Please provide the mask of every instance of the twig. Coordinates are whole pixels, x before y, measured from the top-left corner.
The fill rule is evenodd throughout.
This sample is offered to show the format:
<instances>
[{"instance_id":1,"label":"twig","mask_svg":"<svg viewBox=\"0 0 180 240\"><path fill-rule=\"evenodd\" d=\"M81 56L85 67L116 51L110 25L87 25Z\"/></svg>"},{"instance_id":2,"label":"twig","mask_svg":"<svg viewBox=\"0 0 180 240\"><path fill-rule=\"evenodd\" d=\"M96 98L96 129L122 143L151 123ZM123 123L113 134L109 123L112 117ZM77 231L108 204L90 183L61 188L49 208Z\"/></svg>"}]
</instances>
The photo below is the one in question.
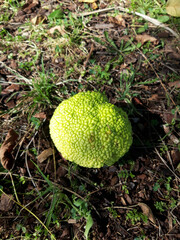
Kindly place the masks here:
<instances>
[{"instance_id":1,"label":"twig","mask_svg":"<svg viewBox=\"0 0 180 240\"><path fill-rule=\"evenodd\" d=\"M9 173L11 180L14 192L17 202L20 204L20 200L19 200L15 186L14 181L12 175L12 174L9 170Z\"/></svg>"},{"instance_id":2,"label":"twig","mask_svg":"<svg viewBox=\"0 0 180 240\"><path fill-rule=\"evenodd\" d=\"M32 183L34 186L39 195L40 197L41 195L39 191L35 182L34 181L29 169L27 158L27 152L30 145L34 139L38 132L37 130L31 140L26 147L25 156L25 162L28 174L32 182ZM40 198L43 200L44 200L42 197Z\"/></svg>"},{"instance_id":3,"label":"twig","mask_svg":"<svg viewBox=\"0 0 180 240\"><path fill-rule=\"evenodd\" d=\"M117 10L117 9L123 12L129 13L130 14L134 14L141 17L146 20L150 22L156 26L159 27L166 29L168 31L174 36L179 39L180 36L174 31L170 28L168 27L167 26L156 19L150 17L146 15L142 14L138 12L134 12L129 10L129 9L121 7L111 7L113 8L108 8L96 10L94 11L81 13L77 14L77 16L84 17L84 16L88 16L92 14L102 13L110 11Z\"/></svg>"},{"instance_id":4,"label":"twig","mask_svg":"<svg viewBox=\"0 0 180 240\"><path fill-rule=\"evenodd\" d=\"M180 179L174 171L168 166L166 162L161 156L157 149L155 147L155 150L157 154L161 160L171 173L179 180L180 180Z\"/></svg>"},{"instance_id":5,"label":"twig","mask_svg":"<svg viewBox=\"0 0 180 240\"><path fill-rule=\"evenodd\" d=\"M56 164L55 151L53 146L52 150L53 148L53 159L54 167L54 171L55 181L57 178L57 173Z\"/></svg>"},{"instance_id":6,"label":"twig","mask_svg":"<svg viewBox=\"0 0 180 240\"><path fill-rule=\"evenodd\" d=\"M143 57L145 58L151 68L154 72L157 78L159 79L160 83L164 90L167 95L168 95L174 106L176 106L175 102L174 101L170 95L169 95L167 90L164 84L156 71L153 66L147 58L143 53L144 52L142 52L138 49Z\"/></svg>"},{"instance_id":7,"label":"twig","mask_svg":"<svg viewBox=\"0 0 180 240\"><path fill-rule=\"evenodd\" d=\"M88 62L91 56L93 51L94 51L94 45L92 43L90 50L90 52L89 52L87 57L86 60L83 65L84 65L84 68L86 68Z\"/></svg>"},{"instance_id":8,"label":"twig","mask_svg":"<svg viewBox=\"0 0 180 240\"><path fill-rule=\"evenodd\" d=\"M155 19L143 14L137 12L133 12L136 13L134 14L141 17L150 22L158 27L161 27L168 31L174 36L179 39L180 35L179 37L179 34L178 34L170 28L166 26L166 25Z\"/></svg>"},{"instance_id":9,"label":"twig","mask_svg":"<svg viewBox=\"0 0 180 240\"><path fill-rule=\"evenodd\" d=\"M0 62L0 67L4 67L9 71L15 75L17 79L25 81L25 82L30 85L28 86L32 89L31 83L32 84L31 80L28 79L23 76L13 69L12 69L6 65L6 64L1 61Z\"/></svg>"},{"instance_id":10,"label":"twig","mask_svg":"<svg viewBox=\"0 0 180 240\"><path fill-rule=\"evenodd\" d=\"M135 208L139 206L138 204L134 204L136 205L122 206L113 206L103 208L105 209L110 209L108 208L119 209L131 209Z\"/></svg>"},{"instance_id":11,"label":"twig","mask_svg":"<svg viewBox=\"0 0 180 240\"><path fill-rule=\"evenodd\" d=\"M36 221L37 219L39 223L47 230L50 235L52 239L56 240L56 239L52 233L45 225L38 217L39 216L37 216L30 210L18 202L13 199L11 199L12 201L27 211L34 217L36 218ZM9 198L9 197L1 188L0 191L4 194Z\"/></svg>"}]
</instances>

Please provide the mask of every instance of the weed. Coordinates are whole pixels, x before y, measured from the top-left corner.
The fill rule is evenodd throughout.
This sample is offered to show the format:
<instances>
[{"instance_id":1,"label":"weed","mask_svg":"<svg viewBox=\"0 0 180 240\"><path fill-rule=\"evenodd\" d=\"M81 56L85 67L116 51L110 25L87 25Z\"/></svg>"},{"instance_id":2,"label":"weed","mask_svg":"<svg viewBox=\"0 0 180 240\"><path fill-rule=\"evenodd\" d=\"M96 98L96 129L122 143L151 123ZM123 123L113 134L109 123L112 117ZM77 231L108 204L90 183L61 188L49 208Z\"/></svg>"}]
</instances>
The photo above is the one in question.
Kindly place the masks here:
<instances>
[{"instance_id":1,"label":"weed","mask_svg":"<svg viewBox=\"0 0 180 240\"><path fill-rule=\"evenodd\" d=\"M110 65L110 63L107 63L103 69L102 67L98 65L94 65L93 68L89 69L89 74L91 75L87 77L87 80L90 81L94 82L94 81L99 84L104 84L106 83L111 84L112 80L111 75L109 71Z\"/></svg>"},{"instance_id":2,"label":"weed","mask_svg":"<svg viewBox=\"0 0 180 240\"><path fill-rule=\"evenodd\" d=\"M51 107L52 105L52 99L56 99L56 100L60 101L60 98L57 96L55 96L55 91L57 87L53 82L53 78L55 78L55 75L51 72L46 72L44 67L43 60L42 59L41 71L38 71L38 77L31 80L31 86L30 84L31 90L31 91L28 90L24 96L24 99L32 99L32 102L28 103L30 104L28 112L29 112L29 116L31 120L31 121L36 128L38 128L40 124L39 120L36 118L32 117L32 114L37 112L38 110L39 112L39 108L42 107L42 109L46 107Z\"/></svg>"},{"instance_id":3,"label":"weed","mask_svg":"<svg viewBox=\"0 0 180 240\"><path fill-rule=\"evenodd\" d=\"M121 171L118 173L118 177L121 178L125 179L124 180L122 186L122 190L127 194L129 194L129 192L127 184L127 180L130 176L130 178L134 178L135 176L131 171L127 171L126 169Z\"/></svg>"},{"instance_id":4,"label":"weed","mask_svg":"<svg viewBox=\"0 0 180 240\"><path fill-rule=\"evenodd\" d=\"M126 220L130 220L132 224L133 225L134 225L138 222L143 221L145 223L147 223L148 219L148 217L143 214L144 213L139 212L135 209L128 211L128 213L126 215Z\"/></svg>"},{"instance_id":5,"label":"weed","mask_svg":"<svg viewBox=\"0 0 180 240\"><path fill-rule=\"evenodd\" d=\"M161 201L157 201L154 205L158 211L159 210L161 212L165 212L163 211L167 210L167 204L165 202Z\"/></svg>"},{"instance_id":6,"label":"weed","mask_svg":"<svg viewBox=\"0 0 180 240\"><path fill-rule=\"evenodd\" d=\"M17 12L20 7L24 5L23 4L26 2L24 1L10 0L7 0L3 1L3 3L1 7L1 11L4 13L1 15L0 16L0 22L3 21L8 21L10 17L12 18Z\"/></svg>"},{"instance_id":7,"label":"weed","mask_svg":"<svg viewBox=\"0 0 180 240\"><path fill-rule=\"evenodd\" d=\"M119 87L116 91L119 97L118 98L119 101L123 101L122 100L128 103L131 103L131 98L137 96L137 93L132 93L131 90L132 86L133 88L134 83L135 73L134 69L132 69L129 71L127 70L124 74L123 71L120 75L119 82Z\"/></svg>"},{"instance_id":8,"label":"weed","mask_svg":"<svg viewBox=\"0 0 180 240\"><path fill-rule=\"evenodd\" d=\"M161 212L168 211L166 210L173 209L177 204L177 200L172 197L171 194L171 193L173 189L171 185L172 183L172 177L167 177L166 179L162 178L158 179L158 180L155 184L153 188L154 192L155 191L161 190L161 187L165 187L166 191L164 195L164 201L159 201L155 202L154 206L157 207L155 208Z\"/></svg>"},{"instance_id":9,"label":"weed","mask_svg":"<svg viewBox=\"0 0 180 240\"><path fill-rule=\"evenodd\" d=\"M49 14L48 19L51 21L55 21L61 19L65 18L64 17L64 13L62 9L61 9L59 5L58 8Z\"/></svg>"},{"instance_id":10,"label":"weed","mask_svg":"<svg viewBox=\"0 0 180 240\"><path fill-rule=\"evenodd\" d=\"M117 212L113 207L114 202L111 202L111 207L108 207L108 211L109 211L111 217L115 219L118 217L118 213Z\"/></svg>"},{"instance_id":11,"label":"weed","mask_svg":"<svg viewBox=\"0 0 180 240\"><path fill-rule=\"evenodd\" d=\"M85 230L84 234L87 240L88 238L89 232L93 224L93 220L91 214L91 210L89 210L88 200L79 198L75 195L72 195L72 202L68 196L60 191L59 188L55 187L51 181L43 174L39 167L35 164L37 168L37 169L49 186L46 190L44 194L46 194L50 191L53 192L53 196L49 210L46 214L46 225L48 228L52 220L57 224L58 220L58 217L56 217L57 213L60 211L59 204L63 204L67 210L71 208L71 211L68 213L71 215L67 216L65 214L65 217L80 220L81 218L85 218L86 220Z\"/></svg>"},{"instance_id":12,"label":"weed","mask_svg":"<svg viewBox=\"0 0 180 240\"><path fill-rule=\"evenodd\" d=\"M16 230L19 231L21 230L23 233L26 233L27 230L26 227L25 227L21 224L17 224L16 226Z\"/></svg>"},{"instance_id":13,"label":"weed","mask_svg":"<svg viewBox=\"0 0 180 240\"><path fill-rule=\"evenodd\" d=\"M110 38L108 32L105 31L104 33L105 39L106 41L101 40L100 38L94 37L94 40L101 45L107 48L108 51L113 54L117 55L121 55L127 53L125 54L132 52L136 49L136 46L132 44L132 39L128 40L130 41L124 42L123 38L120 42L120 46L116 46L118 45L114 42L114 40Z\"/></svg>"},{"instance_id":14,"label":"weed","mask_svg":"<svg viewBox=\"0 0 180 240\"><path fill-rule=\"evenodd\" d=\"M158 20L162 22L166 22L170 19L166 12L165 5L166 7L166 1L164 0L157 0L153 1L149 0L144 1L142 0L132 0L131 2L131 6L132 10L134 10L140 13L147 15L147 14L151 16L150 17L156 18ZM138 20L141 21L141 19Z\"/></svg>"},{"instance_id":15,"label":"weed","mask_svg":"<svg viewBox=\"0 0 180 240\"><path fill-rule=\"evenodd\" d=\"M71 211L72 217L75 219L81 219L82 217L86 219L85 231L84 233L87 240L88 238L89 230L90 230L93 224L93 220L91 215L91 211L89 211L87 201L81 200L83 199L78 199L77 197L73 197L73 202L71 203L73 203Z\"/></svg>"}]
</instances>

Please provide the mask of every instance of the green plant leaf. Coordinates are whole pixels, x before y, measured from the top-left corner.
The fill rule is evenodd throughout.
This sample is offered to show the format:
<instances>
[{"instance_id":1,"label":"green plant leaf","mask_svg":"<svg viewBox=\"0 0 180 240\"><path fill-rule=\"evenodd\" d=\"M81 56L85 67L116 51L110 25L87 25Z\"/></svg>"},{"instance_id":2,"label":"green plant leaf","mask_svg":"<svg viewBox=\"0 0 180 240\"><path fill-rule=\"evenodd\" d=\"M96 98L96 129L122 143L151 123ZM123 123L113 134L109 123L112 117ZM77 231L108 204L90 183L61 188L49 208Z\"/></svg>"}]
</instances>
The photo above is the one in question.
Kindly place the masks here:
<instances>
[{"instance_id":1,"label":"green plant leaf","mask_svg":"<svg viewBox=\"0 0 180 240\"><path fill-rule=\"evenodd\" d=\"M57 9L55 10L49 14L48 18L51 19L62 19L64 14L63 13L62 9Z\"/></svg>"},{"instance_id":2,"label":"green plant leaf","mask_svg":"<svg viewBox=\"0 0 180 240\"><path fill-rule=\"evenodd\" d=\"M160 184L156 182L154 185L153 190L153 191L157 191L160 187Z\"/></svg>"},{"instance_id":3,"label":"green plant leaf","mask_svg":"<svg viewBox=\"0 0 180 240\"><path fill-rule=\"evenodd\" d=\"M85 235L86 239L88 239L88 235L91 228L93 224L93 220L90 213L89 213L87 217L86 218L86 223L84 235Z\"/></svg>"},{"instance_id":4,"label":"green plant leaf","mask_svg":"<svg viewBox=\"0 0 180 240\"><path fill-rule=\"evenodd\" d=\"M166 16L159 16L157 20L158 20L163 23L168 21L169 20L169 16L165 15Z\"/></svg>"}]
</instances>

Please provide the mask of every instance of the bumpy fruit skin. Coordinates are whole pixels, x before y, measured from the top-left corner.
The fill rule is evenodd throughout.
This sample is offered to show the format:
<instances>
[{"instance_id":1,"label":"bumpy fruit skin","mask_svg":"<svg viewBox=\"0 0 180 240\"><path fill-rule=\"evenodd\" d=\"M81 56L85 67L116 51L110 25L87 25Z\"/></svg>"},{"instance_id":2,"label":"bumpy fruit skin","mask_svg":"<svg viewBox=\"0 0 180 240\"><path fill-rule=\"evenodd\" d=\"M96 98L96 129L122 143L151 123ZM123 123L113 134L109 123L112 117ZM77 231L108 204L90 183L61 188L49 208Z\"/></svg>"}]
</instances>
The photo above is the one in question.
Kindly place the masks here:
<instances>
[{"instance_id":1,"label":"bumpy fruit skin","mask_svg":"<svg viewBox=\"0 0 180 240\"><path fill-rule=\"evenodd\" d=\"M91 168L99 168L105 165L109 166L113 164L128 151L132 143L132 129L126 113L121 108L109 103L107 97L98 92L92 92L88 91L86 92L81 92L60 103L53 115L50 121L50 135L56 147L61 153L64 158L81 166Z\"/></svg>"}]
</instances>

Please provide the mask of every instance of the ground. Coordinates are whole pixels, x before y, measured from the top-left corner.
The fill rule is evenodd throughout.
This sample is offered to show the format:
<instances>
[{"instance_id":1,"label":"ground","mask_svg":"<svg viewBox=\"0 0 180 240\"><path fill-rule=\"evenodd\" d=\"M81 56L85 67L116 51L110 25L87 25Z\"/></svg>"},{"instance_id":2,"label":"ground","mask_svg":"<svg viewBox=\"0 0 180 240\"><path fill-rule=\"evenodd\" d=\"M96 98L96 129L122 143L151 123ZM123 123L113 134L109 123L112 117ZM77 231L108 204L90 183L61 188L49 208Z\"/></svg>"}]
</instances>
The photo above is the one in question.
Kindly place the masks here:
<instances>
[{"instance_id":1,"label":"ground","mask_svg":"<svg viewBox=\"0 0 180 240\"><path fill-rule=\"evenodd\" d=\"M110 240L125 239L161 239L174 240L180 238L179 229L179 196L180 124L179 120L180 102L180 67L180 51L179 34L180 19L166 14L166 1L89 1L42 1L35 0L21 1L0 1L0 80L1 84L0 107L1 140L0 157L1 161L0 172L0 239L55 239L59 240L74 239ZM128 153L112 166L95 169L84 168L67 161L55 148L49 134L49 120L59 103L79 92L88 90L104 92L111 103L124 109L127 113L133 129L133 143ZM166 23L160 27L129 11L136 11Z\"/></svg>"}]
</instances>

